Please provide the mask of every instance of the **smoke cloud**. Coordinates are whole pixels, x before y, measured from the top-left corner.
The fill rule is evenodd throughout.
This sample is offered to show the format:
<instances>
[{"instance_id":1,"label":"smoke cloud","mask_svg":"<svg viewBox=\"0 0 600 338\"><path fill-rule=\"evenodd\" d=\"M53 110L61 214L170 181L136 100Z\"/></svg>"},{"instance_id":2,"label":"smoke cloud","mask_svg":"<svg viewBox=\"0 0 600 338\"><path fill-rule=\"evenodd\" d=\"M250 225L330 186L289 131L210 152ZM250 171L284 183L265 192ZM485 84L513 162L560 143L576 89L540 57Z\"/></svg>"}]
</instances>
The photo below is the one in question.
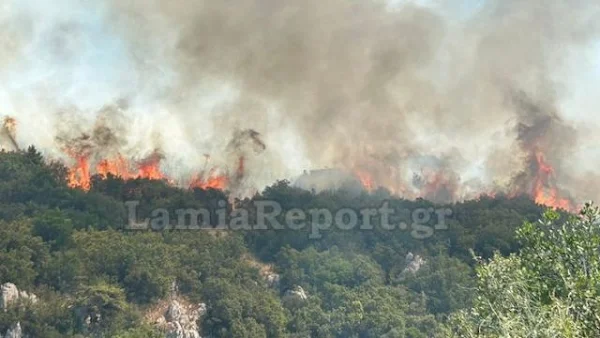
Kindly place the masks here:
<instances>
[{"instance_id":1,"label":"smoke cloud","mask_svg":"<svg viewBox=\"0 0 600 338\"><path fill-rule=\"evenodd\" d=\"M204 166L209 153L211 164L234 171L243 157L244 179L259 189L279 178L291 178L311 168L337 168L351 172L367 172L374 184L409 197L427 196L439 200L471 198L485 191L530 192L538 166L536 154L541 153L554 170L551 183L577 199L599 198L598 193L589 190L589 180L600 182L593 170L583 175L573 160L573 154L593 140L581 138L582 122L566 119L563 112L573 81L565 70L600 36L600 4L595 1L535 0L531 1L499 0L430 3L337 0L315 1L270 0L208 1L196 0L83 2L77 1L10 0L0 7L0 112L15 117L19 124L18 145L35 144L50 156L65 158L64 147L85 140L99 158L115 152L140 160L160 149L166 173L185 176ZM594 108L576 114L591 116ZM242 137L244 146L231 143Z\"/></svg>"}]
</instances>

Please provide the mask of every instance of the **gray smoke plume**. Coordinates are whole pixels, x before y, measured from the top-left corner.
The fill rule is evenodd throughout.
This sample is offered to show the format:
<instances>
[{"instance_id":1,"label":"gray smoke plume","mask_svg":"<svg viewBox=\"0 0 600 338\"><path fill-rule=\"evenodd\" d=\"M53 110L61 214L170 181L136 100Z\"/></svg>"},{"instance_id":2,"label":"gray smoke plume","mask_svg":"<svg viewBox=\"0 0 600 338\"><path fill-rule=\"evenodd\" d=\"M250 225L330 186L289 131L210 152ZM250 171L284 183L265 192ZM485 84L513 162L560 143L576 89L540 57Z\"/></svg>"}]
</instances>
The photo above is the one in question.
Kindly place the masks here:
<instances>
[{"instance_id":1,"label":"gray smoke plume","mask_svg":"<svg viewBox=\"0 0 600 338\"><path fill-rule=\"evenodd\" d=\"M102 143L101 149L116 148L127 156L145 156L160 148L165 157L165 171L175 175L202 169L206 153L211 155L211 165L235 167L240 156L231 156L231 135L237 130L252 130L260 134L265 151L243 152L244 179L259 188L279 178L292 177L306 169L337 168L350 172L366 172L375 183L408 197L431 196L441 199L471 198L485 191L527 190L532 176L531 155L541 151L555 170L557 182L578 198L593 198L581 183L581 175L573 173L571 154L583 146L577 123L562 117L570 80L564 73L574 58L598 38L600 6L596 1L534 0L486 0L476 5L470 0L418 5L407 0L392 4L383 1L317 0L161 1L108 1L98 4L61 0L51 6L35 0L10 0L0 15L0 46L1 72L17 86L0 85L0 99L22 123L23 143L36 143L53 156L62 156L57 138L74 139L86 129L95 145ZM121 100L127 102L118 118L100 110ZM434 192L439 183L444 193ZM468 14L455 8L470 8Z\"/></svg>"},{"instance_id":2,"label":"gray smoke plume","mask_svg":"<svg viewBox=\"0 0 600 338\"><path fill-rule=\"evenodd\" d=\"M19 147L16 141L16 122L14 118L7 116L3 120L2 125L0 128L0 150L4 150L11 151L19 150Z\"/></svg>"}]
</instances>

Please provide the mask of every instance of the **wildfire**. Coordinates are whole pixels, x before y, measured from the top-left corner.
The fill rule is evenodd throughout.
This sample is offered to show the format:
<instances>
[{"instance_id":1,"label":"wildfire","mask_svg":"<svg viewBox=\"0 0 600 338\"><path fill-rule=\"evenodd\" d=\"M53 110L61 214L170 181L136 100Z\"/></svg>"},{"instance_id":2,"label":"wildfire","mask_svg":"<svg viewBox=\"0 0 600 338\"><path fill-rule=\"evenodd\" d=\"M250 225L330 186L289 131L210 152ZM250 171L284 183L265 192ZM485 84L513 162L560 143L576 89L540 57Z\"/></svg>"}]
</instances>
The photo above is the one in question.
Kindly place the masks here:
<instances>
[{"instance_id":1,"label":"wildfire","mask_svg":"<svg viewBox=\"0 0 600 338\"><path fill-rule=\"evenodd\" d=\"M535 162L537 170L532 188L531 195L536 203L554 208L558 208L571 211L576 209L570 200L559 196L559 192L557 188L553 183L554 175L554 169L550 164L546 162L544 155L539 151L535 151Z\"/></svg>"},{"instance_id":2,"label":"wildfire","mask_svg":"<svg viewBox=\"0 0 600 338\"><path fill-rule=\"evenodd\" d=\"M119 154L116 159L112 160L105 159L100 161L96 168L97 173L103 177L106 178L109 174L115 176L127 179L134 177L134 176L130 171L130 166L127 160L123 156Z\"/></svg>"},{"instance_id":3,"label":"wildfire","mask_svg":"<svg viewBox=\"0 0 600 338\"><path fill-rule=\"evenodd\" d=\"M209 154L204 154L205 161L203 170L198 174L195 175L189 185L189 189L199 188L204 190L209 189L223 190L228 186L229 182L229 177L224 174L218 173L216 168L212 168L209 170L207 170L211 158Z\"/></svg>"},{"instance_id":4,"label":"wildfire","mask_svg":"<svg viewBox=\"0 0 600 338\"><path fill-rule=\"evenodd\" d=\"M432 201L441 202L455 200L459 187L458 185L459 179L453 172L438 168L428 168L426 167L421 170L420 174L417 174L413 179L413 183L419 190L418 196Z\"/></svg>"},{"instance_id":5,"label":"wildfire","mask_svg":"<svg viewBox=\"0 0 600 338\"><path fill-rule=\"evenodd\" d=\"M491 192L484 192L479 195L479 198L490 198L492 199L496 198L497 194L497 192L493 191L489 191Z\"/></svg>"},{"instance_id":6,"label":"wildfire","mask_svg":"<svg viewBox=\"0 0 600 338\"><path fill-rule=\"evenodd\" d=\"M114 176L126 180L139 178L153 180L163 180L173 183L161 170L160 166L163 156L159 151L155 151L141 161L129 160L120 154L99 160L96 151L98 147L91 142L92 138L87 133L76 139L64 141L66 144L63 150L73 161L67 172L68 185L73 188L78 188L88 191L91 187L91 176L96 174L103 178ZM394 169L373 171L360 169L354 170L354 174L366 191L372 192L379 186L386 187L394 194L406 197L422 197L432 200L455 200L457 191L460 190L460 179L456 174L440 169L423 171L413 177L413 186L418 192L406 185L398 178ZM526 192L538 204L570 211L576 210L576 206L569 198L565 198L557 187L555 170L545 157L543 152L534 146L528 146L530 169L520 177L506 195L509 199ZM189 188L214 189L220 190L240 186L246 174L246 159L242 152L238 158L237 167L231 171L227 170L223 171L216 167L209 169L210 155L205 155L206 161L203 169L190 180ZM0 128L0 132L9 137L15 149L19 149L15 141L16 129L16 119L9 117L5 117ZM497 193L505 190L482 192L479 196L495 197ZM255 133L246 133L264 150L264 144L257 139Z\"/></svg>"},{"instance_id":7,"label":"wildfire","mask_svg":"<svg viewBox=\"0 0 600 338\"><path fill-rule=\"evenodd\" d=\"M532 184L529 193L536 203L550 207L573 211L577 208L568 198L562 197L555 183L555 170L546 160L542 152L536 150L532 158L535 172L532 178ZM120 155L113 159L106 159L99 161L95 168L96 173L104 178L110 175L127 179L143 178L154 180L167 179L160 169L160 164L162 157L159 153L155 152L143 160L137 163L137 167L133 169L128 160ZM446 175L443 171L423 172L419 179L420 195L428 199L445 198L454 193L457 188L455 179ZM220 172L215 168L208 170L203 170L192 179L189 188L214 189L223 190L243 177L244 173L244 158L240 157L237 167L233 176ZM67 152L76 163L68 170L68 178L69 186L89 190L91 185L91 174L89 156L84 153ZM356 170L354 173L366 191L372 192L376 185L372 175L368 171ZM481 193L481 196L495 197L496 192ZM518 191L513 190L506 195L510 198L517 195Z\"/></svg>"},{"instance_id":8,"label":"wildfire","mask_svg":"<svg viewBox=\"0 0 600 338\"><path fill-rule=\"evenodd\" d=\"M14 137L14 136L16 132L16 121L13 117L7 116L6 116L3 121L3 127L7 130L10 135Z\"/></svg>"},{"instance_id":9,"label":"wildfire","mask_svg":"<svg viewBox=\"0 0 600 338\"><path fill-rule=\"evenodd\" d=\"M190 184L190 188L210 189L215 189L222 190L226 188L229 182L229 178L225 175L215 174L215 170L210 170L206 178L202 175L198 175L194 178Z\"/></svg>"},{"instance_id":10,"label":"wildfire","mask_svg":"<svg viewBox=\"0 0 600 338\"><path fill-rule=\"evenodd\" d=\"M160 163L163 157L156 151L144 160L139 163L138 168L138 178L143 178L147 179L156 180L165 179L165 175L161 172L160 167Z\"/></svg>"},{"instance_id":11,"label":"wildfire","mask_svg":"<svg viewBox=\"0 0 600 338\"><path fill-rule=\"evenodd\" d=\"M362 185L365 189L366 190L370 192L374 190L375 185L374 181L372 177L369 173L366 172L361 170L357 170L356 172L355 170L355 174L360 181Z\"/></svg>"},{"instance_id":12,"label":"wildfire","mask_svg":"<svg viewBox=\"0 0 600 338\"><path fill-rule=\"evenodd\" d=\"M553 208L574 211L578 208L569 198L560 191L556 184L555 170L540 150L532 151L530 172L516 185L505 194L509 198L513 198L522 194L527 194L538 204ZM413 187L418 190L413 192L402 189L402 196L412 198L421 197L429 200L442 202L457 199L457 195L460 191L460 178L454 174L441 169L425 169L413 176ZM364 170L355 170L354 173L366 191L372 192L381 182L376 183L372 174ZM494 198L503 189L481 192L478 196ZM389 187L385 183L379 186ZM399 191L395 188L394 192Z\"/></svg>"},{"instance_id":13,"label":"wildfire","mask_svg":"<svg viewBox=\"0 0 600 338\"><path fill-rule=\"evenodd\" d=\"M236 173L236 178L238 181L242 179L243 179L245 172L245 158L244 156L240 156L238 160L238 167Z\"/></svg>"},{"instance_id":14,"label":"wildfire","mask_svg":"<svg viewBox=\"0 0 600 338\"><path fill-rule=\"evenodd\" d=\"M20 149L16 141L16 129L17 123L16 121L13 117L7 116L3 119L2 127L1 125L0 130L0 136L4 133L7 137L11 145L15 150L16 150Z\"/></svg>"},{"instance_id":15,"label":"wildfire","mask_svg":"<svg viewBox=\"0 0 600 338\"><path fill-rule=\"evenodd\" d=\"M113 159L103 159L98 162L95 167L95 174L99 174L102 178L106 178L110 175L121 178L126 180L140 178L154 180L158 180L167 179L160 169L160 162L163 158L158 152L154 152L145 159L137 163L137 168L132 170L132 166L129 161L119 154ZM89 158L90 156L86 154L83 155L72 151L65 151L75 161L74 165L69 168L67 180L70 187L76 188L80 188L86 191L90 189L92 172Z\"/></svg>"},{"instance_id":16,"label":"wildfire","mask_svg":"<svg viewBox=\"0 0 600 338\"><path fill-rule=\"evenodd\" d=\"M74 166L69 169L67 178L69 186L73 188L80 188L86 191L90 189L91 185L91 181L89 160L87 155L74 155L75 162Z\"/></svg>"}]
</instances>

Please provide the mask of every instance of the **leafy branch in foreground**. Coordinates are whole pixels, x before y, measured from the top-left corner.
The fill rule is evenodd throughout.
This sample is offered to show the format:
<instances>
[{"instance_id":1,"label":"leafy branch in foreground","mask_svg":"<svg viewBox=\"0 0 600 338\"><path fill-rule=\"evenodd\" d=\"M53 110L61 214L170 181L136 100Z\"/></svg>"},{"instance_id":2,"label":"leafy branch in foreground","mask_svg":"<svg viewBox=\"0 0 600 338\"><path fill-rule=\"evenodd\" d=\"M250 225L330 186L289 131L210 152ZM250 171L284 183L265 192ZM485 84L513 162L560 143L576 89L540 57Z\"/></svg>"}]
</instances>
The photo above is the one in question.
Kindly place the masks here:
<instances>
[{"instance_id":1,"label":"leafy branch in foreground","mask_svg":"<svg viewBox=\"0 0 600 338\"><path fill-rule=\"evenodd\" d=\"M478 283L477 293L472 309L462 311L451 317L448 330L450 335L459 337L600 337L600 319L598 315L600 308L600 216L598 208L588 202L578 216L573 216L563 222L557 212L549 210L538 223L525 222L517 232L517 237L523 245L519 253L504 257L497 254L488 262L477 267Z\"/></svg>"}]
</instances>

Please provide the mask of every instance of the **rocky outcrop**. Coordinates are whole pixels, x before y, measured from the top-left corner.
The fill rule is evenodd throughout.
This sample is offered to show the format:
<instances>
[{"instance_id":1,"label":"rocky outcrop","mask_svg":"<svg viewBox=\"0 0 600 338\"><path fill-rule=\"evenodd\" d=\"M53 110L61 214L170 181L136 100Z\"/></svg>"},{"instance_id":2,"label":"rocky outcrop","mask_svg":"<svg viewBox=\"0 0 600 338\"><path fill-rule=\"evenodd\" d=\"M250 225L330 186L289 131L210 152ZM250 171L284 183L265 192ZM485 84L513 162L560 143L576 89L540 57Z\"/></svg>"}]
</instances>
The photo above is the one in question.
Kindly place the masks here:
<instances>
[{"instance_id":1,"label":"rocky outcrop","mask_svg":"<svg viewBox=\"0 0 600 338\"><path fill-rule=\"evenodd\" d=\"M102 317L101 314L90 310L88 307L83 306L73 307L73 309L76 321L80 327L81 331L86 335L100 325Z\"/></svg>"},{"instance_id":2,"label":"rocky outcrop","mask_svg":"<svg viewBox=\"0 0 600 338\"><path fill-rule=\"evenodd\" d=\"M11 283L4 283L0 288L0 309L6 311L9 306L18 302L29 302L33 303L37 302L37 296L33 294L28 293L25 291L19 291L15 284Z\"/></svg>"},{"instance_id":3,"label":"rocky outcrop","mask_svg":"<svg viewBox=\"0 0 600 338\"><path fill-rule=\"evenodd\" d=\"M31 293L27 293L26 291L20 291L15 284L11 283L5 283L0 286L0 308L5 312L12 306L25 303L37 303L37 296ZM20 322L17 322L10 327L4 335L0 334L0 338L22 338L23 334Z\"/></svg>"},{"instance_id":4,"label":"rocky outcrop","mask_svg":"<svg viewBox=\"0 0 600 338\"><path fill-rule=\"evenodd\" d=\"M280 282L280 275L275 273L270 273L266 275L265 279L267 283L268 287L275 288L279 288Z\"/></svg>"},{"instance_id":5,"label":"rocky outcrop","mask_svg":"<svg viewBox=\"0 0 600 338\"><path fill-rule=\"evenodd\" d=\"M261 262L257 259L249 255L245 255L243 258L246 263L252 267L258 269L259 274L266 283L267 287L278 289L280 285L281 276L274 271L274 267L272 264L268 264Z\"/></svg>"},{"instance_id":6,"label":"rocky outcrop","mask_svg":"<svg viewBox=\"0 0 600 338\"><path fill-rule=\"evenodd\" d=\"M416 255L411 252L409 252L405 258L406 267L402 271L399 276L400 280L405 278L407 274L413 274L417 273L426 262L420 255Z\"/></svg>"},{"instance_id":7,"label":"rocky outcrop","mask_svg":"<svg viewBox=\"0 0 600 338\"><path fill-rule=\"evenodd\" d=\"M181 297L177 297L161 303L145 317L156 326L164 331L166 338L201 338L199 333L198 320L206 313L207 309L206 304L202 303L196 304L191 304Z\"/></svg>"},{"instance_id":8,"label":"rocky outcrop","mask_svg":"<svg viewBox=\"0 0 600 338\"><path fill-rule=\"evenodd\" d=\"M3 337L0 333L0 338L23 338L23 336L21 326L19 322L17 322L17 323L10 327L7 331L5 335Z\"/></svg>"},{"instance_id":9,"label":"rocky outcrop","mask_svg":"<svg viewBox=\"0 0 600 338\"><path fill-rule=\"evenodd\" d=\"M286 291L284 295L284 298L289 299L293 299L303 301L307 300L308 298L307 294L301 286L296 286L291 289Z\"/></svg>"},{"instance_id":10,"label":"rocky outcrop","mask_svg":"<svg viewBox=\"0 0 600 338\"><path fill-rule=\"evenodd\" d=\"M295 286L290 289L284 292L282 299L285 306L292 309L297 308L303 307L308 299L308 296L304 289L300 286Z\"/></svg>"}]
</instances>

